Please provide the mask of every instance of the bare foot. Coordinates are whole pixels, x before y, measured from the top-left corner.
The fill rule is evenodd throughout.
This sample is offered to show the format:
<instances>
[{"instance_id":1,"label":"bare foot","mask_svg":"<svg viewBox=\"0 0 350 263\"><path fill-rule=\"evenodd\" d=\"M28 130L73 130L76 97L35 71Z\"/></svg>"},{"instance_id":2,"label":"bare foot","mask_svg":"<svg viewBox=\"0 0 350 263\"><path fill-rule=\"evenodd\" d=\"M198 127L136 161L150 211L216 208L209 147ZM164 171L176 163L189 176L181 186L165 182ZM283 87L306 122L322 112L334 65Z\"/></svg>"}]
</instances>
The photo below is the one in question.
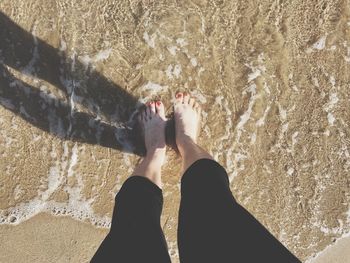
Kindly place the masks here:
<instances>
[{"instance_id":1,"label":"bare foot","mask_svg":"<svg viewBox=\"0 0 350 263\"><path fill-rule=\"evenodd\" d=\"M146 155L135 169L133 175L145 176L161 188L161 167L165 160L166 149L165 136L165 127L166 121L164 107L163 103L160 101L152 102L148 103L145 109L141 111L139 115L139 119L141 126L143 130L146 149Z\"/></svg>"},{"instance_id":2,"label":"bare foot","mask_svg":"<svg viewBox=\"0 0 350 263\"><path fill-rule=\"evenodd\" d=\"M139 116L139 120L144 132L145 144L147 152L147 155L157 150L165 150L165 127L166 121L163 102L159 101L155 101L157 102L151 101L153 102L148 103L146 107Z\"/></svg>"},{"instance_id":3,"label":"bare foot","mask_svg":"<svg viewBox=\"0 0 350 263\"><path fill-rule=\"evenodd\" d=\"M184 144L188 143L188 139L195 143L197 142L200 124L200 117L201 109L199 104L185 92L183 93L180 92L176 94L176 98L174 106L175 129L176 139L176 143L179 149L180 154Z\"/></svg>"}]
</instances>

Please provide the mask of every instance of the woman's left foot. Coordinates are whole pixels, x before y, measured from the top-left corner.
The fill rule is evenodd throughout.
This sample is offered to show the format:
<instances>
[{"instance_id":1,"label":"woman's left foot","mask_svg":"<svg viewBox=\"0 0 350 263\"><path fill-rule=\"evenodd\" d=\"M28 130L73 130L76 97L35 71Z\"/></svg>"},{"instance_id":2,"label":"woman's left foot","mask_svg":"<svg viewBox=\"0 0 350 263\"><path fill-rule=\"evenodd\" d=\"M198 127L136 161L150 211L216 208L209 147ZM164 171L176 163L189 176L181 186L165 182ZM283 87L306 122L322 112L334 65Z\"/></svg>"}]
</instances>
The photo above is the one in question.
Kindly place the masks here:
<instances>
[{"instance_id":1,"label":"woman's left foot","mask_svg":"<svg viewBox=\"0 0 350 263\"><path fill-rule=\"evenodd\" d=\"M166 149L165 134L166 119L165 115L164 104L160 101L153 101L146 104L146 108L140 112L139 117L139 121L143 130L145 144L146 150L146 155L141 162L135 169L133 174L147 177L153 182L161 188L161 167L165 160Z\"/></svg>"},{"instance_id":2,"label":"woman's left foot","mask_svg":"<svg viewBox=\"0 0 350 263\"><path fill-rule=\"evenodd\" d=\"M165 142L165 131L166 119L165 115L164 106L161 101L153 101L146 104L146 108L142 111L141 111L139 116L139 120L143 129L144 135L145 144L147 152L147 155L151 154L156 151L160 151L165 150L166 143Z\"/></svg>"}]
</instances>

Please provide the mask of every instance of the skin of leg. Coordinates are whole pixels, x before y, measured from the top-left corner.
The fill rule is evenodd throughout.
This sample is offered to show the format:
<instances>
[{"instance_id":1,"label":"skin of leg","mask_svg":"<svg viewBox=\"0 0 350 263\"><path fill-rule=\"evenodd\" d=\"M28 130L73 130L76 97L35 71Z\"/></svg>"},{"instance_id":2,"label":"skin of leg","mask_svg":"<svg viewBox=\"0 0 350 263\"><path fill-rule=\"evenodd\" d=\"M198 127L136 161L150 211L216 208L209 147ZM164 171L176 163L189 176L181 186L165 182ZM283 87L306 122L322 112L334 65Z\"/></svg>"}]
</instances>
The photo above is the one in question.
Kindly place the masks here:
<instances>
[{"instance_id":1,"label":"skin of leg","mask_svg":"<svg viewBox=\"0 0 350 263\"><path fill-rule=\"evenodd\" d=\"M161 175L161 168L165 160L166 149L165 138L165 127L166 121L163 102L159 101L153 102L148 103L145 109L140 112L139 116L139 120L143 129L144 135L145 137L146 155L139 163L135 168L131 176L137 175L146 177L154 183L160 188L162 188Z\"/></svg>"},{"instance_id":2,"label":"skin of leg","mask_svg":"<svg viewBox=\"0 0 350 263\"><path fill-rule=\"evenodd\" d=\"M161 166L157 160L158 159L163 158L161 157L165 154L161 151L156 151L149 153L143 158L142 159L135 168L131 176L138 175L143 176L147 178L157 185L160 188L162 188L161 175Z\"/></svg>"},{"instance_id":3,"label":"skin of leg","mask_svg":"<svg viewBox=\"0 0 350 263\"><path fill-rule=\"evenodd\" d=\"M210 159L214 158L205 150L197 144L197 140L200 126L200 117L201 109L198 103L185 92L177 93L174 105L175 121L176 143L182 158L182 169L183 173L197 160L205 158Z\"/></svg>"},{"instance_id":4,"label":"skin of leg","mask_svg":"<svg viewBox=\"0 0 350 263\"><path fill-rule=\"evenodd\" d=\"M197 160L205 158L214 160L214 158L206 151L201 147L194 142L191 138L188 138L183 141L183 145L179 147L179 149L182 159L182 173L183 173Z\"/></svg>"}]
</instances>

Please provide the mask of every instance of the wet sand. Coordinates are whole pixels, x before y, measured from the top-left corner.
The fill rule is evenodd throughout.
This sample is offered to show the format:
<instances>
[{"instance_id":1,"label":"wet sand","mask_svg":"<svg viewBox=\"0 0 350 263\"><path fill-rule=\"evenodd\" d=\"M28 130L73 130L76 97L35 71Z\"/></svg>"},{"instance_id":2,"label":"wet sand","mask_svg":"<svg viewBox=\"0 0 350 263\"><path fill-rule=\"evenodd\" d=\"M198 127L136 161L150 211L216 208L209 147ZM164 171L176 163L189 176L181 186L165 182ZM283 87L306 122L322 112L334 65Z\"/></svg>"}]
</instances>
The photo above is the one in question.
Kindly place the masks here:
<instances>
[{"instance_id":1,"label":"wet sand","mask_svg":"<svg viewBox=\"0 0 350 263\"><path fill-rule=\"evenodd\" d=\"M209 1L203 0L181 1L114 1L42 0L32 1L6 0L0 2L0 193L0 236L5 241L1 261L10 262L15 257L49 263L51 258L63 262L84 262L91 256L110 226L114 197L144 151L134 115L140 105L150 99L161 98L167 107L167 114L171 116L171 104L176 90L188 90L202 105L203 111L200 143L227 169L233 195L286 246L303 261L312 262L313 258L325 249L339 258L342 245L329 246L350 232L350 128L350 73L350 2L341 0L331 1ZM173 261L177 263L176 230L179 199L180 161L170 148L163 173L164 201L162 223ZM31 243L33 249L12 250L16 246L35 237L34 228L42 236ZM76 240L74 256L71 248L63 244ZM48 250L49 244L60 249ZM51 235L50 228L57 230Z\"/></svg>"}]
</instances>

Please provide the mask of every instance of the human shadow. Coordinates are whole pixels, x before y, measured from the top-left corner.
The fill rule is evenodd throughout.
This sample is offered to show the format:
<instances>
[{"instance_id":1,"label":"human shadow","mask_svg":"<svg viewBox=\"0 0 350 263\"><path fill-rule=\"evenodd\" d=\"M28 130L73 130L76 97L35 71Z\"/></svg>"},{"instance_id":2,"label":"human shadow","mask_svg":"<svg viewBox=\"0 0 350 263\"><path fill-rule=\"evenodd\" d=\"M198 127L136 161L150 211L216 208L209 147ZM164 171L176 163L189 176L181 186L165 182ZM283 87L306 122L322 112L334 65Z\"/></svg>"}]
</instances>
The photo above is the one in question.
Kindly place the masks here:
<instances>
[{"instance_id":1,"label":"human shadow","mask_svg":"<svg viewBox=\"0 0 350 263\"><path fill-rule=\"evenodd\" d=\"M141 106L137 99L122 88L109 80L94 69L67 55L24 30L0 11L0 105L13 112L33 125L62 139L70 140L99 145L139 155L145 155L144 144L136 117L137 108ZM63 98L23 82L8 70L8 67L37 80L43 80L57 88L64 94Z\"/></svg>"}]
</instances>

